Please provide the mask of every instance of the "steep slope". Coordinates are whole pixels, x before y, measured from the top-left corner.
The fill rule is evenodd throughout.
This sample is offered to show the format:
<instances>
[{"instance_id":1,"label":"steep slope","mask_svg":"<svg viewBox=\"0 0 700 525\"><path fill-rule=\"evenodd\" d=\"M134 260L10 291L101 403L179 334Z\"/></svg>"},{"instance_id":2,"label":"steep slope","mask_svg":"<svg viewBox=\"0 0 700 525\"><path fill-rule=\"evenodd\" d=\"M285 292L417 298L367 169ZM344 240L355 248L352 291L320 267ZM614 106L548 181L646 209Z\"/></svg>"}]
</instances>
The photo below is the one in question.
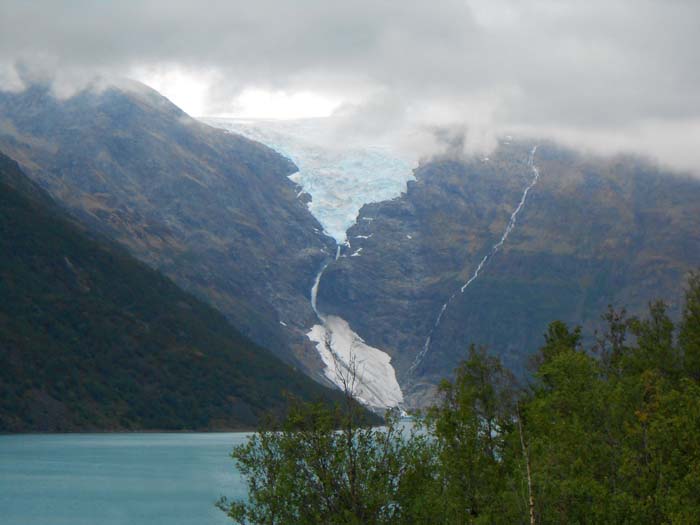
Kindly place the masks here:
<instances>
[{"instance_id":1,"label":"steep slope","mask_svg":"<svg viewBox=\"0 0 700 525\"><path fill-rule=\"evenodd\" d=\"M212 124L262 142L291 158L300 170L290 178L300 185L300 195L311 195L306 205L337 244L334 257L328 257L319 268L309 295L309 301L317 317L306 334L314 343L323 363L323 375L342 389L347 383L347 375L354 371L354 395L366 405L383 408L401 405L404 399L390 357L382 349L368 346L345 320L337 316L328 316L316 305L316 296L319 289L324 286L324 273L333 259L348 256L351 245L345 233L353 224L362 205L368 202L378 202L399 196L406 189L406 181L413 178L409 156L402 156L388 145L364 144L348 139L345 133L340 132L334 119L328 118L287 121L257 121L218 118L205 120Z\"/></svg>"},{"instance_id":2,"label":"steep slope","mask_svg":"<svg viewBox=\"0 0 700 525\"><path fill-rule=\"evenodd\" d=\"M368 343L390 353L408 404L420 404L440 378L450 374L471 342L487 345L506 360L507 365L523 372L527 357L539 344L548 322L556 318L573 323L583 321L586 334L592 338L600 313L609 303L639 313L653 297L679 297L687 271L700 265L700 180L665 172L639 159L622 157L606 159L581 155L545 143L538 148L533 162L541 176L530 192L507 239L462 294L461 289L484 258L500 240L534 175L527 160L534 144L506 141L489 157L464 161L437 159L416 169L416 181L400 199L364 206L356 225L347 233L354 252L362 248L360 256L341 258L329 265L317 298L320 310L345 318ZM449 301L424 358L416 361L444 304Z\"/></svg>"},{"instance_id":3,"label":"steep slope","mask_svg":"<svg viewBox=\"0 0 700 525\"><path fill-rule=\"evenodd\" d=\"M284 410L284 391L305 399L330 399L336 395L287 365L234 330L218 311L179 289L175 284L117 247L88 234L53 203L49 196L24 176L15 162L0 154L0 356L0 432L141 429L227 429L253 426L263 412Z\"/></svg>"},{"instance_id":4,"label":"steep slope","mask_svg":"<svg viewBox=\"0 0 700 525\"><path fill-rule=\"evenodd\" d=\"M88 89L65 100L57 100L45 86L34 86L20 93L0 93L0 148L18 161L28 175L81 220L125 245L134 255L171 277L177 284L220 309L243 332L289 361L299 360L307 369L318 369L318 357L303 332L315 317L308 301L308 292L320 262L332 251L332 241L320 233L321 227L297 196L298 188L287 177L297 169L291 162L265 146L195 121L155 92L140 84L126 83L120 86Z\"/></svg>"}]
</instances>

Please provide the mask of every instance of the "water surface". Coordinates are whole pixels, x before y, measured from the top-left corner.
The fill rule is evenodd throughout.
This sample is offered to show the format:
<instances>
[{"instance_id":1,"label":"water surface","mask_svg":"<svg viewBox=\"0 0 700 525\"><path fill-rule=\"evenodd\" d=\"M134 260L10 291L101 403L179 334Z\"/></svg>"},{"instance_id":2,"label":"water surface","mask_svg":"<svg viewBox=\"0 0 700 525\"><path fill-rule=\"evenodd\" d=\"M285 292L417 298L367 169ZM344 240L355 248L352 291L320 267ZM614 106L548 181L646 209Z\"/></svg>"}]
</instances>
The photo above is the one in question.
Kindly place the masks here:
<instances>
[{"instance_id":1,"label":"water surface","mask_svg":"<svg viewBox=\"0 0 700 525\"><path fill-rule=\"evenodd\" d=\"M246 494L243 481L234 469L234 462L228 455L235 444L243 443L248 433L155 434L0 435L0 522L4 525L112 525L116 524L145 525L220 525L231 523L213 504L220 496L242 497Z\"/></svg>"}]
</instances>

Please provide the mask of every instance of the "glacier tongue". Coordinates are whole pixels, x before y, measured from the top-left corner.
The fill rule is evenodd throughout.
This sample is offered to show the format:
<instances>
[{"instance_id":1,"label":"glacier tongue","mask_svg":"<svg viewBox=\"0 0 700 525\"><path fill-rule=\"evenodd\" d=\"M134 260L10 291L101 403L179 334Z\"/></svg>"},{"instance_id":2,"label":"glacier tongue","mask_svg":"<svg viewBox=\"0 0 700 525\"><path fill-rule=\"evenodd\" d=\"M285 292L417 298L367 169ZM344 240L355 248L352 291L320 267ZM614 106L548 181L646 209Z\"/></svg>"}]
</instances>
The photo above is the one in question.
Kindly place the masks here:
<instances>
[{"instance_id":1,"label":"glacier tongue","mask_svg":"<svg viewBox=\"0 0 700 525\"><path fill-rule=\"evenodd\" d=\"M333 118L277 121L272 120L202 119L210 125L229 130L266 144L291 159L300 170L289 177L313 198L308 205L310 211L322 225L326 234L334 238L339 245L346 241L346 232L356 221L360 208L365 204L393 199L405 192L407 180L415 180L412 171L416 160L388 147L360 145L328 145L329 138L332 134Z\"/></svg>"}]
</instances>

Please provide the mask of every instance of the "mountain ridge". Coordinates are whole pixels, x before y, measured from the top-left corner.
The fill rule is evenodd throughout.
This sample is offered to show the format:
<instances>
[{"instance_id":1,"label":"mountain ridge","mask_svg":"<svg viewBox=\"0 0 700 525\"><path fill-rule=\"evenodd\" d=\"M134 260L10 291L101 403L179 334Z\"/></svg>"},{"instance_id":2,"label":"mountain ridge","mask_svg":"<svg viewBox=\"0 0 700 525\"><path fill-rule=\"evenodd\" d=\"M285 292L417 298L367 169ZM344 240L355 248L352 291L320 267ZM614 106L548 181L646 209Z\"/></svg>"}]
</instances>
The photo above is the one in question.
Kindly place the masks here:
<instances>
[{"instance_id":1,"label":"mountain ridge","mask_svg":"<svg viewBox=\"0 0 700 525\"><path fill-rule=\"evenodd\" d=\"M341 147L316 155L305 140L287 142L289 159L253 141L197 123L151 90L136 97L114 90L61 102L40 93L0 95L0 142L21 153L34 179L46 186L82 221L126 245L131 252L225 313L245 333L326 385L331 375L318 327L319 314L342 319L349 335L343 344L358 341L389 356L401 389L408 388L408 407L428 403L438 381L450 375L471 342L488 345L511 367L524 373L526 355L537 347L546 322L557 317L571 323L583 318L584 333L593 338L598 315L609 302L638 313L651 298L678 296L686 271L700 265L698 183L634 157L594 157L541 140L534 163L542 176L527 197L511 235L463 294L459 291L503 234L533 175L529 159L534 141L505 138L489 157L438 156L419 164L412 176L398 171L403 164L383 150L381 162L387 173L360 173L361 157L344 158ZM388 177L372 187L391 194L406 185L406 191L389 200L363 205L339 252L308 207L314 179L326 169L342 178L344 191L363 191L362 176ZM298 174L292 182L294 143L302 144L301 158L311 161L314 174ZM332 187L324 186L315 212L337 204ZM294 126L275 127L268 134L261 123L256 136L279 138L281 133L294 133ZM326 218L339 239L340 207ZM430 335L430 351L418 367L411 367ZM22 102L31 110L19 115L10 102ZM446 301L450 303L433 334L434 323ZM348 197L348 210L355 207L357 195ZM71 136L61 135L59 124L68 126ZM70 140L85 137L78 148ZM76 169L84 159L89 169ZM347 164L353 173L340 173Z\"/></svg>"}]
</instances>

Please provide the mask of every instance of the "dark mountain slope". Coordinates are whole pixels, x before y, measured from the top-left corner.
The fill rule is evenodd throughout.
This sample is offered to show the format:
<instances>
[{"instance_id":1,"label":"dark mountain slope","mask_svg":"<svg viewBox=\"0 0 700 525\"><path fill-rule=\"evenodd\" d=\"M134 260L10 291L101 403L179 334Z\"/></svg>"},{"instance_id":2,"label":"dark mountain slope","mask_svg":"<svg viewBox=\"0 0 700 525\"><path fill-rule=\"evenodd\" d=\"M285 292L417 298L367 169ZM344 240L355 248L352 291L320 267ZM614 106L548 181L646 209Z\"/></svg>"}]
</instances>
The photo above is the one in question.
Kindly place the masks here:
<instances>
[{"instance_id":1,"label":"dark mountain slope","mask_svg":"<svg viewBox=\"0 0 700 525\"><path fill-rule=\"evenodd\" d=\"M283 390L302 398L331 398L336 395L287 365L234 330L220 313L183 291L165 277L132 258L120 248L91 237L52 202L48 195L23 176L15 162L0 154L0 432L147 429L227 429L253 426L264 411L282 411L286 403Z\"/></svg>"},{"instance_id":2,"label":"dark mountain slope","mask_svg":"<svg viewBox=\"0 0 700 525\"><path fill-rule=\"evenodd\" d=\"M307 299L315 272L329 247L329 240L314 231L322 229L297 196L297 187L286 177L296 169L291 162L265 146L195 121L154 91L142 85L133 83L104 89L89 89L63 101L54 98L46 87L34 86L21 93L0 93L0 148L17 160L30 177L87 224L119 241L140 259L164 272L182 287L220 309L242 332L292 362L295 356L312 368L316 353L304 345L303 329L315 318Z\"/></svg>"},{"instance_id":3,"label":"dark mountain slope","mask_svg":"<svg viewBox=\"0 0 700 525\"><path fill-rule=\"evenodd\" d=\"M409 371L445 301L468 280L481 259L501 237L511 214L533 174L527 164L531 144L504 144L489 158L464 161L437 159L416 170L417 180L400 199L364 206L356 226L348 233L355 249L363 246L362 257L342 258L327 269L319 295L321 310L343 316L369 343L390 352L404 391L414 403L441 378L451 374L471 343L486 344L512 368L523 372L528 355L539 346L548 322L554 319L583 324L586 336L591 337L607 304L626 307L633 313L643 312L649 299L681 296L686 272L700 266L700 180L665 172L642 160L625 157L603 159L580 155L547 143L539 148L535 160L541 175L504 246L463 294L457 293L433 336L429 352L413 373ZM671 312L678 313L678 305L671 304Z\"/></svg>"}]
</instances>

